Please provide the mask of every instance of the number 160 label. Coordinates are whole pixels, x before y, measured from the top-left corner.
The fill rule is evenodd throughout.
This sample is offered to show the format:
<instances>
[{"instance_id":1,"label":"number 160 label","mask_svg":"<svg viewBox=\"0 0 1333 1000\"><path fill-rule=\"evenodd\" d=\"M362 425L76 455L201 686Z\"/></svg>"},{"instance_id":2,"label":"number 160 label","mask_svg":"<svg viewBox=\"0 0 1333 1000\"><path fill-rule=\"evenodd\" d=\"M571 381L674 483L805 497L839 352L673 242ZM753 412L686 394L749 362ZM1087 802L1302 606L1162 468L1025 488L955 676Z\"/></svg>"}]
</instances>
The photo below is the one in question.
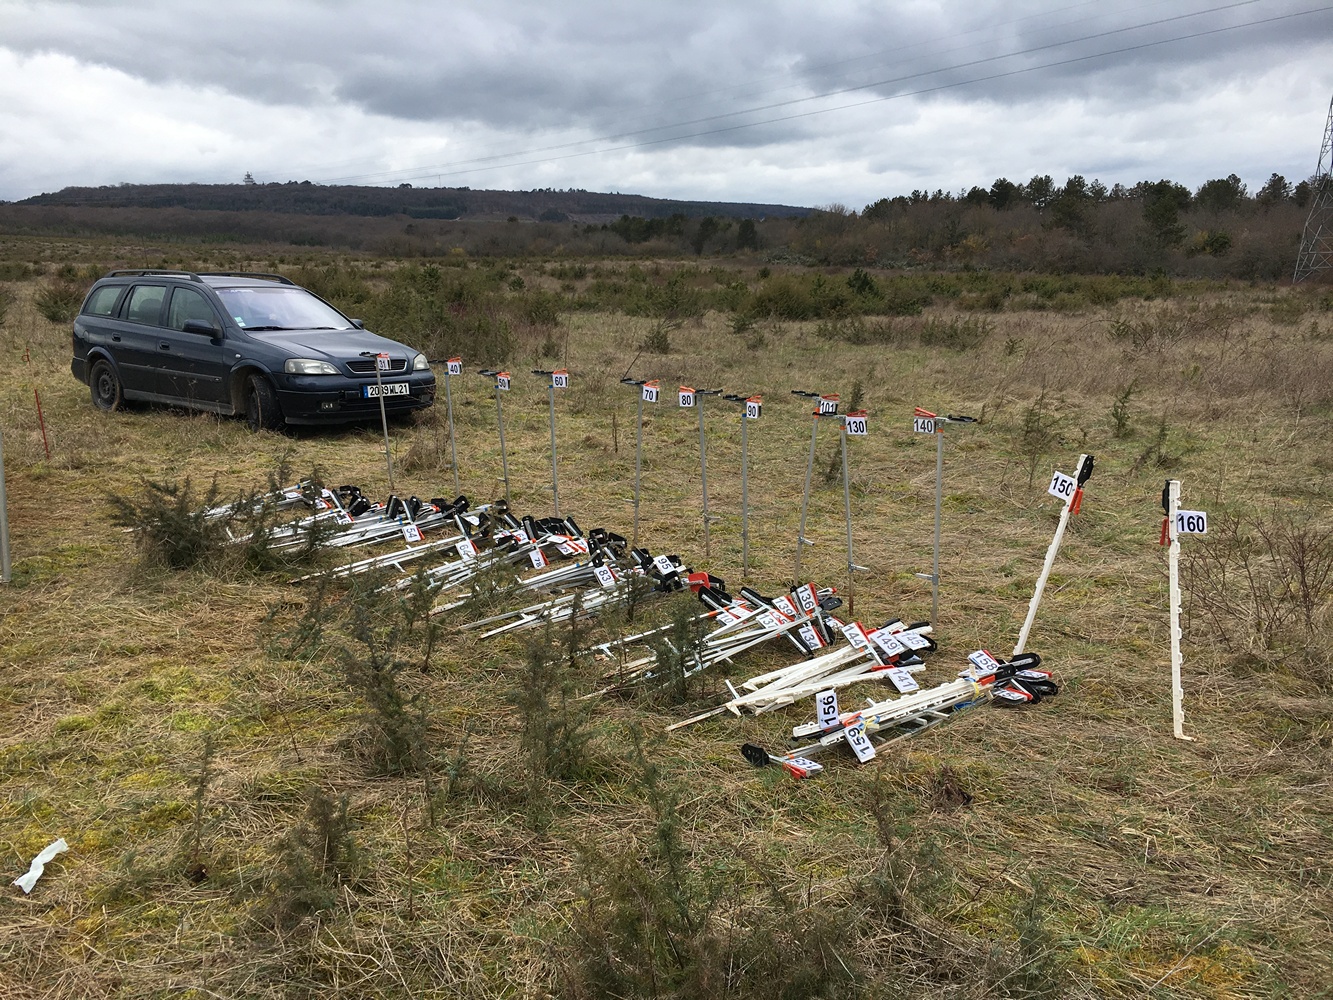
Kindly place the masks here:
<instances>
[{"instance_id":1,"label":"number 160 label","mask_svg":"<svg viewBox=\"0 0 1333 1000\"><path fill-rule=\"evenodd\" d=\"M1207 530L1207 514L1203 511L1196 511L1178 510L1176 516L1176 534L1205 534Z\"/></svg>"}]
</instances>

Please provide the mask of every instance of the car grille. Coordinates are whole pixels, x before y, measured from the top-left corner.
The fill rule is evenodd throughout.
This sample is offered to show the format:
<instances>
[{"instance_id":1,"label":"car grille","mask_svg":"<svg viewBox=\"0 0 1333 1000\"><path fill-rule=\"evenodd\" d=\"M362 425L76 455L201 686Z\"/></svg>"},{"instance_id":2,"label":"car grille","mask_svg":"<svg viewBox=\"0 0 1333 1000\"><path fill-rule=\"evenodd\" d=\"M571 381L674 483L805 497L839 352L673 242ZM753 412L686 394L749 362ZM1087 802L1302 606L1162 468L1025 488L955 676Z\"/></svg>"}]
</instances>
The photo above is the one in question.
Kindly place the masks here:
<instances>
[{"instance_id":1,"label":"car grille","mask_svg":"<svg viewBox=\"0 0 1333 1000\"><path fill-rule=\"evenodd\" d=\"M376 359L371 358L346 361L346 365L351 372L358 374L374 374L376 369ZM389 372L404 372L407 368L407 360L400 358L391 358L389 362Z\"/></svg>"}]
</instances>

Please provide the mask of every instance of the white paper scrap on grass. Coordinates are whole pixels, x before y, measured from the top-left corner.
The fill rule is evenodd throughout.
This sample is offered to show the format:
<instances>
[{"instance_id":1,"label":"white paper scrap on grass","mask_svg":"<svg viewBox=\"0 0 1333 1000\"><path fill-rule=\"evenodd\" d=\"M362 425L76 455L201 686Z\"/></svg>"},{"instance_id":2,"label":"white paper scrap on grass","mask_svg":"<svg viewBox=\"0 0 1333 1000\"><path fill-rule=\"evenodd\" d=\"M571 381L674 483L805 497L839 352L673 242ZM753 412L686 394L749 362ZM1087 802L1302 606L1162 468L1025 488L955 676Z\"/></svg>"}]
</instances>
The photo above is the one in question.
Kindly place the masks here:
<instances>
[{"instance_id":1,"label":"white paper scrap on grass","mask_svg":"<svg viewBox=\"0 0 1333 1000\"><path fill-rule=\"evenodd\" d=\"M30 893L33 887L44 871L45 865L52 860L55 856L68 850L68 845L64 839L60 838L46 847L33 859L29 870L26 874L15 880L12 884L20 887L26 895Z\"/></svg>"}]
</instances>

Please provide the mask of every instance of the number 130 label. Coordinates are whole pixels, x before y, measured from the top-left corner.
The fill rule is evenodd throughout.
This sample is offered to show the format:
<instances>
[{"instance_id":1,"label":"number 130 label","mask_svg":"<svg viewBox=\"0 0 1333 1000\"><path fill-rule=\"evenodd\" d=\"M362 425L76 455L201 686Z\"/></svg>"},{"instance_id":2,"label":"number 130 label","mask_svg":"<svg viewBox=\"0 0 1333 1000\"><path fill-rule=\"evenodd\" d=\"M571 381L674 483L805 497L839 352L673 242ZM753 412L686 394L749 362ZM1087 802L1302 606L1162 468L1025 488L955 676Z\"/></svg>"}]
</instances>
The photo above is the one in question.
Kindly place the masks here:
<instances>
[{"instance_id":1,"label":"number 130 label","mask_svg":"<svg viewBox=\"0 0 1333 1000\"><path fill-rule=\"evenodd\" d=\"M848 436L868 436L868 419L865 411L855 411L844 416L844 427Z\"/></svg>"}]
</instances>

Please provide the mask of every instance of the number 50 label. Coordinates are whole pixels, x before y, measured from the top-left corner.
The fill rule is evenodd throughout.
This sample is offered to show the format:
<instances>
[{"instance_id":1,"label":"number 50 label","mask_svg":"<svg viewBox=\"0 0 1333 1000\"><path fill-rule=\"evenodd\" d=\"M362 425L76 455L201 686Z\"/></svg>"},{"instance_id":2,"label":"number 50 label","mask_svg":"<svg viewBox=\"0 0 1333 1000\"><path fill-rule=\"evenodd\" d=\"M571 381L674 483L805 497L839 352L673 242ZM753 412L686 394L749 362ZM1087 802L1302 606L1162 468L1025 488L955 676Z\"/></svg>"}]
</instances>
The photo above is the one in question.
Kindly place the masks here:
<instances>
[{"instance_id":1,"label":"number 50 label","mask_svg":"<svg viewBox=\"0 0 1333 1000\"><path fill-rule=\"evenodd\" d=\"M1178 510L1176 516L1176 534L1205 534L1207 530L1207 514L1203 511L1196 511Z\"/></svg>"}]
</instances>

